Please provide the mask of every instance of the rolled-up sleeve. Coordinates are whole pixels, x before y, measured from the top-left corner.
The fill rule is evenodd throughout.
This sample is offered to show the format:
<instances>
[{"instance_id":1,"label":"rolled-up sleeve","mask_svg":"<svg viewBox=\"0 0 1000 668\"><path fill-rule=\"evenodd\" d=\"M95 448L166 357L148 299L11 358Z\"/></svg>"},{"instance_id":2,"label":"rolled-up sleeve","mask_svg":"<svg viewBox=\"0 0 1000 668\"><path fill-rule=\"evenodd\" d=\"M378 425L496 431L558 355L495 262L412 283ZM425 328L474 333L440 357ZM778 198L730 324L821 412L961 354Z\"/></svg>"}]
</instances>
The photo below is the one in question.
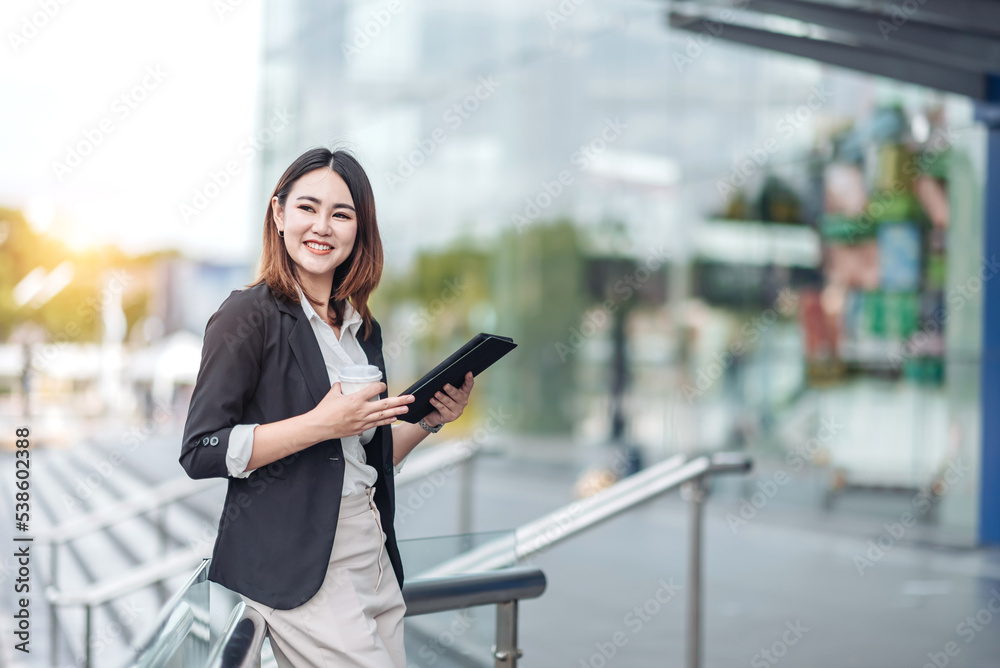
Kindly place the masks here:
<instances>
[{"instance_id":1,"label":"rolled-up sleeve","mask_svg":"<svg viewBox=\"0 0 1000 668\"><path fill-rule=\"evenodd\" d=\"M252 455L254 428L260 424L240 424L233 427L230 435L226 461L230 476L238 478L247 478L255 469L245 470Z\"/></svg>"},{"instance_id":2,"label":"rolled-up sleeve","mask_svg":"<svg viewBox=\"0 0 1000 668\"><path fill-rule=\"evenodd\" d=\"M255 391L260 378L263 347L263 324L268 318L253 313L267 308L245 291L234 291L208 320L205 333L200 366L187 414L179 462L191 478L229 477L230 473L228 454L234 428L241 424L244 411ZM245 430L236 430L237 438L246 439Z\"/></svg>"}]
</instances>

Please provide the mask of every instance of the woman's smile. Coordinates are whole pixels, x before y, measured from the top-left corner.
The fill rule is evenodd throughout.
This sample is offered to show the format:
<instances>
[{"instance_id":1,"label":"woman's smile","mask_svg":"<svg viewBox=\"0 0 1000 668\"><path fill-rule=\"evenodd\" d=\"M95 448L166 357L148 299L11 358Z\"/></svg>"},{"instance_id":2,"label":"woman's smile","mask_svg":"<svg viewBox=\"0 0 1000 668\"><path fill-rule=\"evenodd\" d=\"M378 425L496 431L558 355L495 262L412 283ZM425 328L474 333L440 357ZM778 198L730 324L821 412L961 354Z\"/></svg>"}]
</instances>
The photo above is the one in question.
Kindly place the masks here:
<instances>
[{"instance_id":1,"label":"woman's smile","mask_svg":"<svg viewBox=\"0 0 1000 668\"><path fill-rule=\"evenodd\" d=\"M334 248L330 245L326 244L322 244L315 242L308 241L304 244L314 253L320 255L325 255L330 253Z\"/></svg>"}]
</instances>

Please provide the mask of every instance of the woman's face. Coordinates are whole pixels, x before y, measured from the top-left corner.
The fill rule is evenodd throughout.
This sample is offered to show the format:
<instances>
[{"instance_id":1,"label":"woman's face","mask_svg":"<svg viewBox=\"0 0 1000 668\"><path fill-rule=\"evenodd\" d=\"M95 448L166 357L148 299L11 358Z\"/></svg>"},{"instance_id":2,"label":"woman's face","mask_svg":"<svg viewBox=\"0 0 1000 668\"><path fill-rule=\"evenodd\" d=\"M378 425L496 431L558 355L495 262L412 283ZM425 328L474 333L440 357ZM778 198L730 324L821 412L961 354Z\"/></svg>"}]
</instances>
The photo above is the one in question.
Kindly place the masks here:
<instances>
[{"instance_id":1,"label":"woman's face","mask_svg":"<svg viewBox=\"0 0 1000 668\"><path fill-rule=\"evenodd\" d=\"M301 280L332 278L335 270L352 253L357 231L357 217L350 191L342 178L330 168L319 168L303 175L295 183L286 200L284 208L280 206L276 197L272 199L272 209L277 228L284 231L285 247L296 266Z\"/></svg>"}]
</instances>

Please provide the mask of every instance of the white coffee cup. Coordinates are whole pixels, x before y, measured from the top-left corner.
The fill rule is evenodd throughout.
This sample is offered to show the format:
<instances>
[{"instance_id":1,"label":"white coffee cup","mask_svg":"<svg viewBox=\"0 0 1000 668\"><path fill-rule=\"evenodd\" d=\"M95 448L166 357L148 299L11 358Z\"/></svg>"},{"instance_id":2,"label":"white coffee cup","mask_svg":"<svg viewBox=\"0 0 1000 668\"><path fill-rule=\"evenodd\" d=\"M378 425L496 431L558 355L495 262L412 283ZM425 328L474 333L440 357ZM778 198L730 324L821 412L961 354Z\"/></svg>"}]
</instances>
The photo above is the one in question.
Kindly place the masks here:
<instances>
[{"instance_id":1,"label":"white coffee cup","mask_svg":"<svg viewBox=\"0 0 1000 668\"><path fill-rule=\"evenodd\" d=\"M365 386L382 380L382 374L378 367L371 365L351 365L345 367L340 371L339 380L343 394L348 395L362 390ZM376 428L373 427L359 434L361 440L368 441L373 437ZM374 401L380 398L376 395L368 400Z\"/></svg>"},{"instance_id":2,"label":"white coffee cup","mask_svg":"<svg viewBox=\"0 0 1000 668\"><path fill-rule=\"evenodd\" d=\"M382 380L382 374L378 367L371 365L351 365L345 367L340 371L339 378L342 393L346 395L359 391L368 385L374 382L378 382ZM371 400L379 398L375 396Z\"/></svg>"}]
</instances>

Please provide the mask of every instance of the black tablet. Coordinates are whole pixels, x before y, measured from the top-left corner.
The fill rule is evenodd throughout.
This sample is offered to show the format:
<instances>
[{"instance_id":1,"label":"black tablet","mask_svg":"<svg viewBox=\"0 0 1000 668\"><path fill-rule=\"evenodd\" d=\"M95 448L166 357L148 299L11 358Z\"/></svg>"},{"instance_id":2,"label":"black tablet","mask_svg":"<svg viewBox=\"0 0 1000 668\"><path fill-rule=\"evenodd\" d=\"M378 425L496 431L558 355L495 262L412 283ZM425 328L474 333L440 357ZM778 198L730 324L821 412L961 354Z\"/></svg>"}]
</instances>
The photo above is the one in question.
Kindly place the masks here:
<instances>
[{"instance_id":1,"label":"black tablet","mask_svg":"<svg viewBox=\"0 0 1000 668\"><path fill-rule=\"evenodd\" d=\"M397 419L415 424L435 409L430 401L436 392L441 391L447 383L457 388L463 385L466 373L470 371L476 376L516 347L511 338L491 334L479 333L454 353L404 391L400 395L413 394L416 400L408 406L408 412L398 416Z\"/></svg>"}]
</instances>

